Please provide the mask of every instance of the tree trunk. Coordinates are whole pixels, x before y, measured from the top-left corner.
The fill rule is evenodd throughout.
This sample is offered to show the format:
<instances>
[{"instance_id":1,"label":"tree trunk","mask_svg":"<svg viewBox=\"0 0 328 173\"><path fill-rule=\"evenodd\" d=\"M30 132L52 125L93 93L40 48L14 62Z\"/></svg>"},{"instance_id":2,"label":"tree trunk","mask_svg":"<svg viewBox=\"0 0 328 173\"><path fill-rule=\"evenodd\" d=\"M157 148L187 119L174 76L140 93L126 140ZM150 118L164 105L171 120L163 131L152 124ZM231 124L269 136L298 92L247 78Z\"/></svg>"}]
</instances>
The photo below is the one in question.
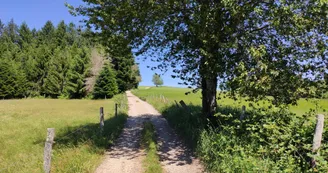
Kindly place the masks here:
<instances>
[{"instance_id":1,"label":"tree trunk","mask_svg":"<svg viewBox=\"0 0 328 173\"><path fill-rule=\"evenodd\" d=\"M215 114L217 105L216 97L217 91L217 76L213 75L214 76L207 76L202 78L202 109L203 115L204 115L208 118L212 119L214 114Z\"/></svg>"}]
</instances>

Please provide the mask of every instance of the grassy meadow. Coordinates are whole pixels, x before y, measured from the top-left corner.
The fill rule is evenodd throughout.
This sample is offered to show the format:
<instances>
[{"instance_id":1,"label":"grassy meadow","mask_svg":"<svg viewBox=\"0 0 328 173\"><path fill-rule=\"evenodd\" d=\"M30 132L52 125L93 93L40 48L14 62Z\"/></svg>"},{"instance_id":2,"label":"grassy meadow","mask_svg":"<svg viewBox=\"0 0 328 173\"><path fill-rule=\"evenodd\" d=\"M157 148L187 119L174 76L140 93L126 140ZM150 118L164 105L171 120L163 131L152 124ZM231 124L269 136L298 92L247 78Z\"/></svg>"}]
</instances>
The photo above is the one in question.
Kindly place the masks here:
<instances>
[{"instance_id":1,"label":"grassy meadow","mask_svg":"<svg viewBox=\"0 0 328 173\"><path fill-rule=\"evenodd\" d=\"M32 173L43 172L43 156L44 144L47 132L47 128L55 128L56 134L52 157L52 172L93 172L103 158L103 154L106 149L120 133L126 118L126 112L127 108L125 95L120 95L108 100L72 100L50 99L32 99L10 100L0 100L0 172L11 172L15 173L26 172ZM99 108L104 106L105 120L105 126L103 135L99 133ZM115 102L120 103L120 112L117 118L114 117L114 106Z\"/></svg>"},{"instance_id":2,"label":"grassy meadow","mask_svg":"<svg viewBox=\"0 0 328 173\"><path fill-rule=\"evenodd\" d=\"M191 93L187 95L184 93L191 91L191 89L184 88L166 87L150 87L142 86L137 90L135 90L132 92L143 99L148 98L150 101L152 98L159 99L160 95L162 95L168 100L168 104L173 104L175 99L178 103L180 100L184 100L186 104L201 105L201 92L199 91L196 93ZM302 114L309 111L311 109L316 109L317 113L325 113L325 111L328 111L328 99L312 99L308 100L302 99L298 101L298 105L294 106L290 106L290 110L298 115ZM225 98L221 97L221 99L217 101L219 105L236 107L241 108L242 105L246 105L247 108L249 103L242 98L236 101L229 98ZM161 109L164 105L159 102L152 102L157 109ZM265 103L260 102L259 105L260 106L264 105Z\"/></svg>"}]
</instances>

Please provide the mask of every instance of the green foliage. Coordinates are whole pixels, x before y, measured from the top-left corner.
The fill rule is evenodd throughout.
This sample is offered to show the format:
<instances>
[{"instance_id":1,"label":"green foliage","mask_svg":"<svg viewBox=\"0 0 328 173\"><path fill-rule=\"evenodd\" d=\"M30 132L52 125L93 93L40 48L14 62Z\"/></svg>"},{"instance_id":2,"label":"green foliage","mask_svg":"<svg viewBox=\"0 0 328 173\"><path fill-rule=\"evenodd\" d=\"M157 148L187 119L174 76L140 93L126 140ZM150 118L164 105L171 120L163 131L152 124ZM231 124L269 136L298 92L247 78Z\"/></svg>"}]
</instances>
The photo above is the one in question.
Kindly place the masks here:
<instances>
[{"instance_id":1,"label":"green foliage","mask_svg":"<svg viewBox=\"0 0 328 173\"><path fill-rule=\"evenodd\" d=\"M111 98L116 94L119 92L117 83L115 78L115 74L113 70L107 65L102 69L102 70L96 81L96 82L93 93L94 98L96 99L103 98L101 99L107 98Z\"/></svg>"},{"instance_id":2,"label":"green foliage","mask_svg":"<svg viewBox=\"0 0 328 173\"><path fill-rule=\"evenodd\" d=\"M136 75L137 75L135 71L133 70L134 62L134 58L131 53L129 53L125 56L121 56L119 55L112 57L113 70L114 69L116 73L116 78L118 86L119 92L123 92L130 89L134 88L136 84L135 83L137 82Z\"/></svg>"},{"instance_id":3,"label":"green foliage","mask_svg":"<svg viewBox=\"0 0 328 173\"><path fill-rule=\"evenodd\" d=\"M185 96L184 93L187 89L175 88L153 88L134 90L133 93L144 98L156 108L161 111L172 127L174 127L179 134L196 152L210 172L328 172L327 158L328 148L327 142L328 134L328 127L324 126L323 140L319 151L320 155L315 155L312 151L312 143L315 126L315 116L319 110L313 110L317 106L309 102L293 108L298 114L291 112L285 107L278 107L264 108L270 106L261 103L256 107L251 107L257 103L251 102L247 107L244 120L240 122L241 109L241 105L228 98L224 98L221 100L223 104L218 109L215 115L215 121L210 122L201 115L201 101L198 94ZM187 103L191 102L195 104L188 104L191 114L187 111L181 108L176 108L174 100L182 99ZM310 161L313 156L319 162L313 170L310 166ZM154 97L154 94L162 94L171 102L164 102L158 97ZM320 100L324 110L328 106L326 100ZM307 111L305 107L310 108Z\"/></svg>"},{"instance_id":4,"label":"green foliage","mask_svg":"<svg viewBox=\"0 0 328 173\"><path fill-rule=\"evenodd\" d=\"M3 91L8 94L1 94L5 98L20 98L25 96L30 97L35 97L41 95L47 97L57 98L59 96L64 96L68 98L81 98L87 95L85 88L84 80L90 67L90 56L91 54L89 40L81 35L85 32L79 30L71 23L68 27L62 20L56 28L50 20L39 30L33 29L32 32L25 22L19 28L12 19L7 25L1 23L0 46L0 58L2 67L11 64L6 67L7 71L2 73L10 73L7 77L3 77L4 82ZM23 87L18 87L8 80L16 81ZM12 87L4 87L7 86L12 85Z\"/></svg>"},{"instance_id":5,"label":"green foliage","mask_svg":"<svg viewBox=\"0 0 328 173\"><path fill-rule=\"evenodd\" d=\"M139 71L139 66L138 64L134 64L132 67L133 75L133 82L132 84L134 89L138 88L139 84L140 83L142 79L141 78L140 69Z\"/></svg>"},{"instance_id":6,"label":"green foliage","mask_svg":"<svg viewBox=\"0 0 328 173\"><path fill-rule=\"evenodd\" d=\"M159 76L161 75L155 74L154 74L152 78L152 81L156 87L163 85L163 79Z\"/></svg>"},{"instance_id":7,"label":"green foliage","mask_svg":"<svg viewBox=\"0 0 328 173\"><path fill-rule=\"evenodd\" d=\"M27 87L25 74L23 72L20 68L20 67L16 65L13 61L5 59L0 59L0 98L5 99L17 97L22 97L26 96Z\"/></svg>"},{"instance_id":8,"label":"green foliage","mask_svg":"<svg viewBox=\"0 0 328 173\"><path fill-rule=\"evenodd\" d=\"M269 101L276 105L295 103L299 98L315 96L324 89L318 86L327 72L327 27L328 1L310 1L306 0L296 1L277 0L267 1L248 1L233 0L211 1L188 0L184 1L163 1L159 0L145 1L85 0L86 5L75 8L67 4L72 14L85 16L89 20L85 20L86 25L98 29L98 35L104 39L110 49L114 52L124 51L130 47L134 49L137 55L144 54L143 56L159 63L152 68L166 71L170 66L184 84L203 89L203 114L212 116L216 107L216 92L218 80L222 89L229 91L232 98L239 94L248 97L252 100L260 100L272 97Z\"/></svg>"}]
</instances>

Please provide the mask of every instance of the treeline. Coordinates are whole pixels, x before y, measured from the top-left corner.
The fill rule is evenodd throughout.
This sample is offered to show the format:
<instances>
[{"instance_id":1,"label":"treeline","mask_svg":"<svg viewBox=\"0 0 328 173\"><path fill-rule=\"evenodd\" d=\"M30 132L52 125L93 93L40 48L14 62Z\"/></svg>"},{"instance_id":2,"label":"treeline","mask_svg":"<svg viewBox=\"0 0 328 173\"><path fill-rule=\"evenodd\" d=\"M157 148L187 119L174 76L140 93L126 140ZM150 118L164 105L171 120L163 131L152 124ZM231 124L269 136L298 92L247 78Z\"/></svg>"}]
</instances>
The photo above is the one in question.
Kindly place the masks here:
<instances>
[{"instance_id":1,"label":"treeline","mask_svg":"<svg viewBox=\"0 0 328 173\"><path fill-rule=\"evenodd\" d=\"M84 87L84 79L87 74L90 63L90 50L91 46L89 40L81 35L88 31L79 31L73 23L65 24L63 20L55 27L51 21L48 21L40 30L30 29L25 22L19 26L12 20L6 25L0 21L0 97L5 99L10 98L16 98L32 96L32 97L41 95L43 96L55 98L62 95L71 98L80 98L86 95Z\"/></svg>"},{"instance_id":2,"label":"treeline","mask_svg":"<svg viewBox=\"0 0 328 173\"><path fill-rule=\"evenodd\" d=\"M86 36L91 35L91 31L87 29L83 31L72 23L66 24L63 20L56 26L50 21L46 22L44 26L39 30L29 28L27 24L23 22L19 27L12 19L9 23L5 24L0 20L0 98L5 99L42 96L53 98L63 97L68 98L80 98L84 97L88 94L85 85L85 78L91 75L91 51L94 46L91 38ZM133 70L135 67L134 58L128 58L128 63L124 61L120 68L125 67L124 71L112 71L114 76L112 79L117 86L117 90L113 93L122 92L138 85L137 78L134 74L139 74L139 70ZM117 64L108 63L107 68L113 68ZM123 78L127 78L123 72L127 70L130 80ZM101 94L98 98L104 98Z\"/></svg>"}]
</instances>

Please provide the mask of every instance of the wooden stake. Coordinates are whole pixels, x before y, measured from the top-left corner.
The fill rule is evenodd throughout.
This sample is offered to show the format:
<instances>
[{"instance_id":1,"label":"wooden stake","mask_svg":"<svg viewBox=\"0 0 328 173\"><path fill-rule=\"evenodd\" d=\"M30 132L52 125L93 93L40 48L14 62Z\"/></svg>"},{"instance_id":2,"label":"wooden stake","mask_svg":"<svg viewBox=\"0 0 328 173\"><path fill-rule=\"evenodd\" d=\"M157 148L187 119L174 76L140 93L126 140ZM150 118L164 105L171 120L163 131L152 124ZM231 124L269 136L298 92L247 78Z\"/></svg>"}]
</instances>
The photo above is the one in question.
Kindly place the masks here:
<instances>
[{"instance_id":1,"label":"wooden stake","mask_svg":"<svg viewBox=\"0 0 328 173\"><path fill-rule=\"evenodd\" d=\"M319 154L319 152L317 152L321 145L323 129L324 127L324 115L322 114L318 114L317 117L316 126L314 135L313 142L312 152L317 154L318 156ZM314 158L312 158L311 162L311 166L314 167L316 166L316 162Z\"/></svg>"},{"instance_id":2,"label":"wooden stake","mask_svg":"<svg viewBox=\"0 0 328 173\"><path fill-rule=\"evenodd\" d=\"M191 114L191 110L189 108L182 99L179 103L180 103L183 108L187 111L189 111L187 112Z\"/></svg>"},{"instance_id":3,"label":"wooden stake","mask_svg":"<svg viewBox=\"0 0 328 173\"><path fill-rule=\"evenodd\" d=\"M176 100L174 100L177 108L179 108L180 107Z\"/></svg>"},{"instance_id":4,"label":"wooden stake","mask_svg":"<svg viewBox=\"0 0 328 173\"><path fill-rule=\"evenodd\" d=\"M102 132L103 131L104 123L104 111L103 107L100 107L100 131Z\"/></svg>"},{"instance_id":5,"label":"wooden stake","mask_svg":"<svg viewBox=\"0 0 328 173\"><path fill-rule=\"evenodd\" d=\"M44 153L44 169L45 173L50 173L51 171L51 158L52 146L54 142L55 133L55 129L53 128L47 128L47 136L45 144Z\"/></svg>"}]
</instances>

